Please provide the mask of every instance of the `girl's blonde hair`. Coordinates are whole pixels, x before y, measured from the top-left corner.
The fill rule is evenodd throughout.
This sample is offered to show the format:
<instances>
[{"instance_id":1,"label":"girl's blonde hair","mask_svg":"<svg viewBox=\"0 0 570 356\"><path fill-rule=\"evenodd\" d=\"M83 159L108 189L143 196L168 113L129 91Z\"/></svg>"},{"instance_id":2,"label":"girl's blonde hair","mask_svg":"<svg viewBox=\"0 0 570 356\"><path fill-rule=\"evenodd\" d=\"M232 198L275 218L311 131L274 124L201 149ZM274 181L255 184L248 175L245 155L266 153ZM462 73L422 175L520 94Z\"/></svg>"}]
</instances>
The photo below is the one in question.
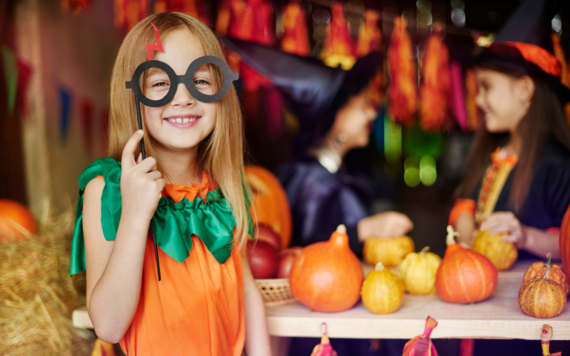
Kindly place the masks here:
<instances>
[{"instance_id":1,"label":"girl's blonde hair","mask_svg":"<svg viewBox=\"0 0 570 356\"><path fill-rule=\"evenodd\" d=\"M225 60L219 41L209 28L198 20L185 14L172 12L164 12L152 15L141 21L127 34L119 50L112 73L109 126L109 155L120 162L125 144L138 128L134 93L125 87L125 82L130 81L135 70L139 65L147 60L146 43L156 44L155 33L151 23L157 27L163 43L169 34L177 30L189 30L201 45L204 55L215 56ZM199 144L196 166L201 171L206 172L213 181L217 183L233 212L236 223L235 236L241 248L245 242L248 231L248 213L246 201L251 201L251 193L245 179L243 152L243 119L237 95L233 86L229 92L217 103L217 121L213 132ZM214 91L221 87L224 79L223 74L216 66L210 66L213 74ZM153 140L145 129L143 119L144 139L147 155L156 157L152 144Z\"/></svg>"}]
</instances>

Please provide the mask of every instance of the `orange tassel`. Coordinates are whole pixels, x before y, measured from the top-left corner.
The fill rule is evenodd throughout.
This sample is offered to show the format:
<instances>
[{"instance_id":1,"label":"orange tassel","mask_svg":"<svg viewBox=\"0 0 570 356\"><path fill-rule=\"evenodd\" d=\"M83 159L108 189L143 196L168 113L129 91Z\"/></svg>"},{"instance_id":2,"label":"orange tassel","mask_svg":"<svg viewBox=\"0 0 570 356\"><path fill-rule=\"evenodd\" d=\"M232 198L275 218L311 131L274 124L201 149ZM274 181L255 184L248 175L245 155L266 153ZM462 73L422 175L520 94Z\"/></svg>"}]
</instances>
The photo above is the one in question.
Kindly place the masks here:
<instances>
[{"instance_id":1,"label":"orange tassel","mask_svg":"<svg viewBox=\"0 0 570 356\"><path fill-rule=\"evenodd\" d=\"M344 13L346 6L344 3L336 2L331 5L332 20L329 25L328 25L324 44L321 53L321 57L327 66L336 67L340 66L345 70L349 70L354 64L356 60L355 55L355 44L349 32L347 20L346 19Z\"/></svg>"},{"instance_id":2,"label":"orange tassel","mask_svg":"<svg viewBox=\"0 0 570 356\"><path fill-rule=\"evenodd\" d=\"M286 52L306 57L310 55L310 49L308 39L308 33L306 25L306 15L303 9L298 2L291 2L286 7L283 12L282 20L283 32L280 44L280 48L285 52Z\"/></svg>"},{"instance_id":3,"label":"orange tassel","mask_svg":"<svg viewBox=\"0 0 570 356\"><path fill-rule=\"evenodd\" d=\"M379 28L378 27L379 14L376 10L365 10L365 21L360 25L357 46L357 57L363 57L370 53L380 51L382 50L382 36Z\"/></svg>"},{"instance_id":4,"label":"orange tassel","mask_svg":"<svg viewBox=\"0 0 570 356\"><path fill-rule=\"evenodd\" d=\"M448 50L441 37L437 32L427 38L421 69L422 75L422 83L420 91L421 100L420 103L420 117L422 128L426 131L441 131L448 115L448 99L450 87L449 60Z\"/></svg>"},{"instance_id":5,"label":"orange tassel","mask_svg":"<svg viewBox=\"0 0 570 356\"><path fill-rule=\"evenodd\" d=\"M394 25L390 46L387 52L389 73L391 82L388 91L389 106L388 111L390 116L397 122L407 125L413 123L416 114L418 97L417 91L416 72L416 64L413 55L411 41L406 29L407 21L402 18L394 18Z\"/></svg>"}]
</instances>

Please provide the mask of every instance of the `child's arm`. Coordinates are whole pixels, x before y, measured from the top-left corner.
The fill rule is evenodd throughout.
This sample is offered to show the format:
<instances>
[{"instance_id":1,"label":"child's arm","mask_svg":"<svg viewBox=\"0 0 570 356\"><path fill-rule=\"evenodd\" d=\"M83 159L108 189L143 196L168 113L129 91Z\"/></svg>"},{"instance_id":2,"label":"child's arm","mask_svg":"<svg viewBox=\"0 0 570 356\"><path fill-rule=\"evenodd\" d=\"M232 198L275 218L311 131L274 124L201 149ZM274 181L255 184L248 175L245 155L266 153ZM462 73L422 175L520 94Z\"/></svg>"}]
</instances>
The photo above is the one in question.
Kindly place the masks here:
<instances>
[{"instance_id":1,"label":"child's arm","mask_svg":"<svg viewBox=\"0 0 570 356\"><path fill-rule=\"evenodd\" d=\"M264 303L261 295L251 272L246 254L244 249L242 255L242 264L244 291L244 296L246 319L245 348L247 356L271 356L272 353L271 349Z\"/></svg>"},{"instance_id":2,"label":"child's arm","mask_svg":"<svg viewBox=\"0 0 570 356\"><path fill-rule=\"evenodd\" d=\"M465 245L471 246L474 232L476 231L475 226L475 221L473 215L469 213L463 213L456 218L455 225L455 229L459 234L457 237L457 242L467 244Z\"/></svg>"},{"instance_id":3,"label":"child's arm","mask_svg":"<svg viewBox=\"0 0 570 356\"><path fill-rule=\"evenodd\" d=\"M504 232L508 232L510 235L502 237L503 241L513 242L519 249L524 249L532 253L546 258L547 253L551 253L553 259L559 259L560 255L558 233L551 233L531 227L522 225L512 212L496 212L485 219L481 226L481 230L488 230L491 234Z\"/></svg>"},{"instance_id":4,"label":"child's arm","mask_svg":"<svg viewBox=\"0 0 570 356\"><path fill-rule=\"evenodd\" d=\"M115 241L106 241L101 227L101 197L105 182L101 179L97 178L88 183L84 195L83 223L87 269L87 308L98 337L105 341L116 343L120 340L130 325L138 304L140 292L143 263L149 224L158 204L165 181L156 170L156 160L149 158L137 164L134 159L134 152L142 136L141 130L136 132L127 143L123 152L121 180L122 213Z\"/></svg>"}]
</instances>

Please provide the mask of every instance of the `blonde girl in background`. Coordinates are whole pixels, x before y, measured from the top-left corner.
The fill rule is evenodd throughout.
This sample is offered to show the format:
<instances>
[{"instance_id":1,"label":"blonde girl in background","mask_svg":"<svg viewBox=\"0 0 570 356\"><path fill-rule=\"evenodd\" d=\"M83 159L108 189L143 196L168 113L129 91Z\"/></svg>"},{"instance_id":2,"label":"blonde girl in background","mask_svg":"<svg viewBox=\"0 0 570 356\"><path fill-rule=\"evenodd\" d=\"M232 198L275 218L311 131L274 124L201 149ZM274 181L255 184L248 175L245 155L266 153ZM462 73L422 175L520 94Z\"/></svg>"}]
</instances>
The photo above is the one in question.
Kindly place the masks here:
<instances>
[{"instance_id":1,"label":"blonde girl in background","mask_svg":"<svg viewBox=\"0 0 570 356\"><path fill-rule=\"evenodd\" d=\"M168 64L178 76L185 74L193 60L205 56L225 58L216 36L197 19L180 13L159 13L143 20L132 29L121 45L114 67L111 82L111 108L109 142L109 157L95 161L79 176L80 192L72 254L71 275L87 269L87 308L98 337L109 342L118 343L128 356L155 355L241 355L244 348L248 355L271 355L264 305L249 268L244 247L252 224L248 212L249 191L244 178L242 114L233 85L227 94L217 102L201 102L194 98L183 83L178 84L173 100L161 107L141 106L144 130L137 130L136 102L132 90L125 89L125 82L130 81L136 68L147 59L147 43L156 44L155 25L161 36L163 51L153 51L153 59ZM217 66L205 64L194 72L193 84L201 93L210 94L217 92L224 82L224 76ZM142 76L141 89L147 98L169 91L169 78L151 71ZM152 220L155 224L162 280L158 281L155 251L149 229ZM144 138L148 158L143 160L140 153L140 141Z\"/></svg>"}]
</instances>

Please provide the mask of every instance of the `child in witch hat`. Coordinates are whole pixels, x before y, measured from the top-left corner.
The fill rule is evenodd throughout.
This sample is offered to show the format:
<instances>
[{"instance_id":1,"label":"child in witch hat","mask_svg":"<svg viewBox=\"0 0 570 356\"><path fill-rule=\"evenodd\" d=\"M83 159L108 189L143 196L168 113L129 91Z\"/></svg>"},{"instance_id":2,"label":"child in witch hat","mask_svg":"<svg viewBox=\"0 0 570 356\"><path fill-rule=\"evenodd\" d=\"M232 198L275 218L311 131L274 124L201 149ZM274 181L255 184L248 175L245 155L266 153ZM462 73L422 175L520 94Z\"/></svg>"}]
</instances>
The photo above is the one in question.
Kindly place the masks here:
<instances>
[{"instance_id":1,"label":"child in witch hat","mask_svg":"<svg viewBox=\"0 0 570 356\"><path fill-rule=\"evenodd\" d=\"M519 250L519 258L544 258L548 252L559 259L558 232L564 214L570 203L570 134L566 125L562 105L570 100L570 91L560 81L561 67L554 55L551 39L551 20L560 8L562 1L548 0L526 0L498 32L492 44L486 48L480 48L474 59L474 67L478 84L477 104L483 115L483 121L474 139L466 166L465 175L457 191L459 200L452 212L450 221L462 235L458 238L469 245L475 230L487 230L491 233L508 233L501 239L514 243ZM477 341L475 345L475 355L523 355L538 354L540 349L523 341Z\"/></svg>"},{"instance_id":2,"label":"child in witch hat","mask_svg":"<svg viewBox=\"0 0 570 356\"><path fill-rule=\"evenodd\" d=\"M371 236L393 237L405 234L414 226L406 215L394 212L371 215L370 211L374 190L366 175L344 163L350 150L368 145L371 126L378 113L378 104L370 94L369 88L381 60L380 53L373 53L359 59L350 71L327 67L318 60L296 56L253 43L233 39L223 38L223 42L228 50L236 52L244 62L269 79L282 93L288 108L298 117L300 128L294 147L295 158L278 168L277 175L284 187L290 203L293 220L293 231L292 246L306 246L316 242L328 240L338 225L343 224L347 227L350 247L357 256L361 257L363 240ZM383 342L384 351L373 345L369 340L347 339L334 339L330 342L339 355L383 355L390 348L396 349L395 355L400 355L404 341ZM318 340L311 338L296 338L292 340L290 355L310 354Z\"/></svg>"}]
</instances>

